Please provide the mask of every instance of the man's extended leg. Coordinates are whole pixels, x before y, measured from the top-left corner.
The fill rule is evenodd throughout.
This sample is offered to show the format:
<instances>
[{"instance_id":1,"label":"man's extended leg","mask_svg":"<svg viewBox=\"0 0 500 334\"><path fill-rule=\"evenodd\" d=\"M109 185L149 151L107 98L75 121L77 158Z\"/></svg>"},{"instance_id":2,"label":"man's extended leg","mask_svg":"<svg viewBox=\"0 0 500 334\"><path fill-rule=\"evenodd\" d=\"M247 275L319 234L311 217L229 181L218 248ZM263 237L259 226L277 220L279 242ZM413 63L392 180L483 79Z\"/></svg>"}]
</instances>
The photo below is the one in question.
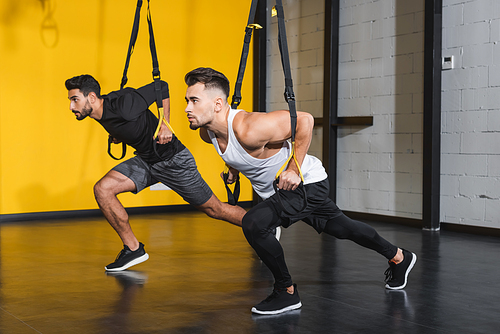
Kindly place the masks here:
<instances>
[{"instance_id":1,"label":"man's extended leg","mask_svg":"<svg viewBox=\"0 0 500 334\"><path fill-rule=\"evenodd\" d=\"M124 192L135 191L136 187L133 181L117 171L111 170L102 179L98 181L94 187L94 192L96 200L105 217L118 234L125 246L114 262L104 268L109 271L120 271L147 260L149 256L144 250L144 245L139 243L132 230L128 219L128 215L123 206L118 199L117 195Z\"/></svg>"},{"instance_id":2,"label":"man's extended leg","mask_svg":"<svg viewBox=\"0 0 500 334\"><path fill-rule=\"evenodd\" d=\"M242 223L243 216L248 212L241 207L236 205L237 206L230 205L226 203L221 202L213 193L211 197L207 202L201 205L195 207L212 218L223 220L235 225L241 227Z\"/></svg>"},{"instance_id":3,"label":"man's extended leg","mask_svg":"<svg viewBox=\"0 0 500 334\"><path fill-rule=\"evenodd\" d=\"M365 223L351 219L343 214L328 221L323 231L340 239L348 239L360 245L368 248L374 250L388 259L390 267L386 272L386 289L403 289L406 285L408 275L415 263L417 258L415 254L403 249L398 248L380 236L373 227Z\"/></svg>"}]
</instances>

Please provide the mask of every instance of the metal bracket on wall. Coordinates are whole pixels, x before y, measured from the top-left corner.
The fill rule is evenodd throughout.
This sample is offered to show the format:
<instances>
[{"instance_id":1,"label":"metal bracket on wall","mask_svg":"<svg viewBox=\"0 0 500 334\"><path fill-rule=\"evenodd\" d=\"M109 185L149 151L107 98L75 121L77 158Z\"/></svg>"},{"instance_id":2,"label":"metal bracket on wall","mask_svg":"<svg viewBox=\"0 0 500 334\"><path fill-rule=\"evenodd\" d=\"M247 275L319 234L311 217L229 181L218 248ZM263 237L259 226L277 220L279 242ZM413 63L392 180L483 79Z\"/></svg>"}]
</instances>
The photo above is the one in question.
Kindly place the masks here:
<instances>
[{"instance_id":1,"label":"metal bracket on wall","mask_svg":"<svg viewBox=\"0 0 500 334\"><path fill-rule=\"evenodd\" d=\"M337 117L337 122L331 124L332 127L345 126L372 126L373 124L373 116L348 116L346 117ZM323 118L321 117L315 117L314 120L314 126L323 126Z\"/></svg>"},{"instance_id":2,"label":"metal bracket on wall","mask_svg":"<svg viewBox=\"0 0 500 334\"><path fill-rule=\"evenodd\" d=\"M373 124L373 116L348 116L346 117L337 117L337 121L336 123L332 123L331 126L372 126Z\"/></svg>"}]
</instances>

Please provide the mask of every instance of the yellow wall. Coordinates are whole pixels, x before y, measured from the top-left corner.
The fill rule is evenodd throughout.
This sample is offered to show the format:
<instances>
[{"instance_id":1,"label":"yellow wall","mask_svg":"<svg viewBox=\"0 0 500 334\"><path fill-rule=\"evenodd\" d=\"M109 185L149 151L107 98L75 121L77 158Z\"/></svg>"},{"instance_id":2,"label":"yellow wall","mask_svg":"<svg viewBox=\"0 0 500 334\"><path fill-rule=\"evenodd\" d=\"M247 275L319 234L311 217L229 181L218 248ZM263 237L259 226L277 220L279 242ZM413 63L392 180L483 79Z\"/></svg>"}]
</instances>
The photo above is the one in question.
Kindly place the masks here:
<instances>
[{"instance_id":1,"label":"yellow wall","mask_svg":"<svg viewBox=\"0 0 500 334\"><path fill-rule=\"evenodd\" d=\"M107 155L107 132L91 118L78 122L70 111L64 81L72 76L87 73L96 77L105 93L119 88L137 0L81 0L77 1L35 0L1 0L0 5L0 214L89 209L97 208L92 191L93 184L117 163ZM219 198L226 200L225 190L219 176L224 164L211 146L202 142L197 132L190 130L184 113L185 73L199 66L209 66L226 73L233 87L236 76L250 1L204 0L150 0L162 80L169 82L171 98L171 122L179 138L195 156L200 172ZM148 3L144 0L138 39L129 70L129 86L138 87L151 81L151 65L145 9ZM178 204L186 203L172 191L151 191L147 189L137 195L127 194L119 195L126 207ZM251 58L249 60L243 91L242 109L251 110L252 95ZM250 200L252 195L249 181L243 180L241 200ZM118 155L120 147L116 145L114 155ZM127 157L132 156L133 149L129 148Z\"/></svg>"}]
</instances>

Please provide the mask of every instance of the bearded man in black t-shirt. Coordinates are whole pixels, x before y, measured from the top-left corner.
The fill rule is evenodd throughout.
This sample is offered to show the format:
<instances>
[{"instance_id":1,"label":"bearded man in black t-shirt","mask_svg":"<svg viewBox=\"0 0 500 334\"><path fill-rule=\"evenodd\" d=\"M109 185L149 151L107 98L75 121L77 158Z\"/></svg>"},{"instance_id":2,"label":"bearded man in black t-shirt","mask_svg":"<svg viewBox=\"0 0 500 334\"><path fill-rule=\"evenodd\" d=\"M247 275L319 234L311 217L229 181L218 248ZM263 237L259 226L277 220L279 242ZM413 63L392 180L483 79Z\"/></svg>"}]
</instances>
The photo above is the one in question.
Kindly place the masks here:
<instances>
[{"instance_id":1,"label":"bearded man in black t-shirt","mask_svg":"<svg viewBox=\"0 0 500 334\"><path fill-rule=\"evenodd\" d=\"M142 243L137 240L130 226L127 213L117 197L119 193L129 192L136 193L158 182L165 184L180 195L183 199L211 217L227 221L241 227L241 221L246 212L243 208L223 203L217 198L199 173L194 159L190 152L170 130L165 123L169 121L169 92L167 82L161 82L162 94L165 122L162 123L157 139L157 149L155 153L153 137L158 124L158 119L148 108L156 99L154 83L136 89L127 88L101 96L99 83L90 75L80 75L65 81L70 103L70 108L78 120L82 120L89 116L101 124L109 134L114 143L124 143L134 148L136 156L117 165L95 184L94 189L95 198L103 214L122 240L124 247L114 262L104 268L108 271L120 271L145 261L149 258Z\"/></svg>"}]
</instances>

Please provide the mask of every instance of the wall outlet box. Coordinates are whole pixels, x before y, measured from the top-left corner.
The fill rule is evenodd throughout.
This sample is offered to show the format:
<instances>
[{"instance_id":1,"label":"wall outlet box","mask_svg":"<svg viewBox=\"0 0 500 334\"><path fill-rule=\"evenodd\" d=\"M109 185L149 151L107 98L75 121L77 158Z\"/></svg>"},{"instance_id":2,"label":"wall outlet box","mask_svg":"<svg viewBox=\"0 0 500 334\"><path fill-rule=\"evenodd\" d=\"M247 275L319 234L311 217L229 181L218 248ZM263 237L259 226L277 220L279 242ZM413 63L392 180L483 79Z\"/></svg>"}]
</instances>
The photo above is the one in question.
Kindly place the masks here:
<instances>
[{"instance_id":1,"label":"wall outlet box","mask_svg":"<svg viewBox=\"0 0 500 334\"><path fill-rule=\"evenodd\" d=\"M442 57L442 70L446 70L453 69L454 67L454 57L453 55L451 56L446 56Z\"/></svg>"}]
</instances>

